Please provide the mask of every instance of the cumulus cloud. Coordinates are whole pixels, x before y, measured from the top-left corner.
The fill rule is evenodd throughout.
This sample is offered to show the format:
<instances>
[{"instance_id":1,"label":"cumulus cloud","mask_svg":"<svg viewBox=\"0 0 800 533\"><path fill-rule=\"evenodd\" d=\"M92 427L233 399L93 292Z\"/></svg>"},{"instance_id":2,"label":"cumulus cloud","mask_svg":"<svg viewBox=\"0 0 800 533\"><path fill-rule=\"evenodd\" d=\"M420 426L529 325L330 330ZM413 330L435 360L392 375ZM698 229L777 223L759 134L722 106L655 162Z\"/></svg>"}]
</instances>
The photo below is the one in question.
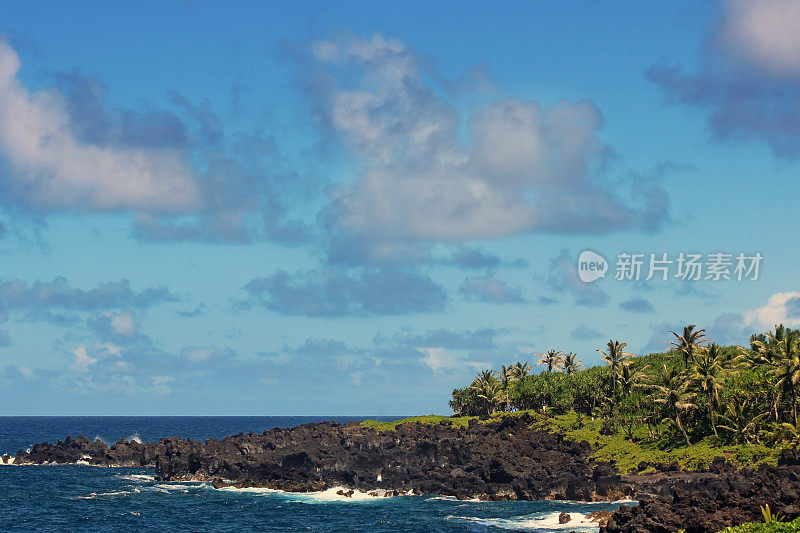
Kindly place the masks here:
<instances>
[{"instance_id":1,"label":"cumulus cloud","mask_svg":"<svg viewBox=\"0 0 800 533\"><path fill-rule=\"evenodd\" d=\"M751 69L761 70L778 77L800 77L800 3L794 0L731 0L725 5L723 18L715 36L715 44L726 51L730 60Z\"/></svg>"},{"instance_id":2,"label":"cumulus cloud","mask_svg":"<svg viewBox=\"0 0 800 533\"><path fill-rule=\"evenodd\" d=\"M400 41L376 36L369 39L350 38L315 43L312 50L316 62L323 67L326 83L320 83L324 114L331 131L340 136L363 164L356 183L333 192L329 219L335 230L356 235L379 246L388 243L452 241L500 237L524 232L595 233L642 227L644 213L660 210L650 203L664 200L654 195L627 200L602 187L591 175L606 151L597 134L603 123L601 112L589 101L564 102L551 106L515 99L492 102L469 119L472 142L468 145L459 142L460 117L452 105L430 88L420 56Z\"/></svg>"},{"instance_id":3,"label":"cumulus cloud","mask_svg":"<svg viewBox=\"0 0 800 533\"><path fill-rule=\"evenodd\" d=\"M233 352L220 349L214 346L198 346L194 347L187 347L181 350L181 357L192 362L205 362L217 359L225 359L233 356Z\"/></svg>"},{"instance_id":4,"label":"cumulus cloud","mask_svg":"<svg viewBox=\"0 0 800 533\"><path fill-rule=\"evenodd\" d=\"M105 283L88 290L72 287L66 278L58 277L50 281L36 281L30 285L22 280L0 281L0 314L7 314L13 312L24 312L28 318L46 320L64 324L74 323L76 319L70 315L57 314L53 311L79 312L131 308L146 308L165 302L176 301L178 297L164 287L150 288L140 291L133 290L127 280ZM125 329L126 318L117 318L117 328L121 331ZM110 315L109 321L114 317Z\"/></svg>"},{"instance_id":5,"label":"cumulus cloud","mask_svg":"<svg viewBox=\"0 0 800 533\"><path fill-rule=\"evenodd\" d=\"M421 361L433 371L438 372L454 368L470 368L474 370L479 370L490 366L487 362L473 361L467 360L465 354L445 348L419 348L423 354Z\"/></svg>"},{"instance_id":6,"label":"cumulus cloud","mask_svg":"<svg viewBox=\"0 0 800 533\"><path fill-rule=\"evenodd\" d=\"M520 268L525 268L529 266L528 260L520 258L505 261L496 255L485 250L481 246L474 247L463 245L456 246L448 255L438 258L436 262L443 265L455 267L461 269L485 270L490 271L499 267Z\"/></svg>"},{"instance_id":7,"label":"cumulus cloud","mask_svg":"<svg viewBox=\"0 0 800 533\"><path fill-rule=\"evenodd\" d=\"M444 264L464 269L494 269L501 265L501 261L499 257L484 250L479 248L474 248L462 245L457 247L455 251L448 257L439 261Z\"/></svg>"},{"instance_id":8,"label":"cumulus cloud","mask_svg":"<svg viewBox=\"0 0 800 533\"><path fill-rule=\"evenodd\" d=\"M390 269L367 269L360 272L353 273L331 270L324 272L309 271L292 275L284 271L279 271L270 277L253 279L244 288L251 298L245 305L258 304L282 314L325 317L346 316L395 315L429 311L442 311L447 300L444 290L427 276L419 273Z\"/></svg>"},{"instance_id":9,"label":"cumulus cloud","mask_svg":"<svg viewBox=\"0 0 800 533\"><path fill-rule=\"evenodd\" d=\"M28 366L14 365L7 365L4 370L4 377L13 381L29 381L35 378L35 373Z\"/></svg>"},{"instance_id":10,"label":"cumulus cloud","mask_svg":"<svg viewBox=\"0 0 800 533\"><path fill-rule=\"evenodd\" d=\"M85 345L81 345L72 352L74 357L71 370L77 373L82 374L86 373L99 359L92 357L87 353L87 349Z\"/></svg>"},{"instance_id":11,"label":"cumulus cloud","mask_svg":"<svg viewBox=\"0 0 800 533\"><path fill-rule=\"evenodd\" d=\"M778 157L793 158L800 156L800 87L797 82L800 77L800 55L796 52L800 46L800 6L795 0L728 0L723 6L720 20L701 59L701 64L696 72L687 72L681 64L659 64L649 70L648 75L651 80L661 86L669 101L709 109L709 126L717 138L724 140L759 140L767 143Z\"/></svg>"},{"instance_id":12,"label":"cumulus cloud","mask_svg":"<svg viewBox=\"0 0 800 533\"><path fill-rule=\"evenodd\" d=\"M307 241L312 233L306 223L289 217L287 196L312 189L296 169L284 170L273 137L260 131L226 133L222 120L216 115L209 100L196 103L177 93L170 97L171 111L145 103L142 110L110 108L106 101L107 87L98 75L88 76L76 71L51 74L55 86L35 91L24 86L18 76L20 58L7 42L0 41L0 197L16 210L33 212L37 215L55 212L124 213L133 215L133 234L142 240L163 241L246 242L263 239L294 245Z\"/></svg>"},{"instance_id":13,"label":"cumulus cloud","mask_svg":"<svg viewBox=\"0 0 800 533\"><path fill-rule=\"evenodd\" d=\"M139 324L133 312L129 310L125 310L121 312L115 312L105 311L90 321L89 325L100 338L102 340L128 344L140 340L144 340L140 336L140 329Z\"/></svg>"},{"instance_id":14,"label":"cumulus cloud","mask_svg":"<svg viewBox=\"0 0 800 533\"><path fill-rule=\"evenodd\" d=\"M788 291L770 296L764 306L742 312L733 312L725 313L716 318L708 330L709 337L719 343L745 345L752 334L773 330L776 325L782 324L788 327L796 328L800 327L800 291Z\"/></svg>"},{"instance_id":15,"label":"cumulus cloud","mask_svg":"<svg viewBox=\"0 0 800 533\"><path fill-rule=\"evenodd\" d=\"M496 338L499 333L495 328L483 328L459 332L441 328L434 330L429 330L423 334L415 334L408 332L395 336L393 341L409 347L437 347L455 350L490 350L496 348ZM386 341L379 337L378 342L382 344Z\"/></svg>"},{"instance_id":16,"label":"cumulus cloud","mask_svg":"<svg viewBox=\"0 0 800 533\"><path fill-rule=\"evenodd\" d=\"M577 269L577 258L573 257L568 249L562 249L559 255L550 260L547 283L551 288L558 292L566 292L572 294L576 304L591 307L601 307L606 305L611 297L599 287L598 283L585 283L580 280Z\"/></svg>"},{"instance_id":17,"label":"cumulus cloud","mask_svg":"<svg viewBox=\"0 0 800 533\"><path fill-rule=\"evenodd\" d=\"M458 291L468 298L487 303L494 303L498 304L511 303L520 303L524 302L524 298L521 288L511 288L504 282L492 276L467 277Z\"/></svg>"},{"instance_id":18,"label":"cumulus cloud","mask_svg":"<svg viewBox=\"0 0 800 533\"><path fill-rule=\"evenodd\" d=\"M82 143L70 128L69 110L63 96L56 91L29 92L16 77L21 64L18 55L6 42L0 40L0 151L11 166L2 183L4 194L37 209L50 210L70 210L83 209L91 211L136 210L159 212L182 212L196 207L202 201L193 173L178 151L159 148L137 148L111 143L104 145Z\"/></svg>"},{"instance_id":19,"label":"cumulus cloud","mask_svg":"<svg viewBox=\"0 0 800 533\"><path fill-rule=\"evenodd\" d=\"M603 337L602 333L596 330L591 328L584 324L583 324L571 331L570 335L572 339L587 341L591 340L595 340Z\"/></svg>"},{"instance_id":20,"label":"cumulus cloud","mask_svg":"<svg viewBox=\"0 0 800 533\"><path fill-rule=\"evenodd\" d=\"M651 303L647 300L640 296L635 296L620 303L619 307L624 310L637 313L651 313L655 311Z\"/></svg>"},{"instance_id":21,"label":"cumulus cloud","mask_svg":"<svg viewBox=\"0 0 800 533\"><path fill-rule=\"evenodd\" d=\"M771 296L765 305L757 309L744 312L742 316L745 323L765 330L773 328L776 324L783 324L789 327L800 327L800 291L789 291L791 292L777 293Z\"/></svg>"}]
</instances>

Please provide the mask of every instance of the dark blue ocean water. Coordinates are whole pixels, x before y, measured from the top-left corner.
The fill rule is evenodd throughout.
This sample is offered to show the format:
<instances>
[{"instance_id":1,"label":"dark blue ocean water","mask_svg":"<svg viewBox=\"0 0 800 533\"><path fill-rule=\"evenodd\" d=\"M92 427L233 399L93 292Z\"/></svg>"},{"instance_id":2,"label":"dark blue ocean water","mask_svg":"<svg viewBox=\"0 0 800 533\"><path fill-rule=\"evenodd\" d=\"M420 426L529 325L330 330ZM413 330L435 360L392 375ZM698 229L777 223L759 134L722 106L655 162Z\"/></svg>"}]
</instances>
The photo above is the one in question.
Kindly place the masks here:
<instances>
[{"instance_id":1,"label":"dark blue ocean water","mask_svg":"<svg viewBox=\"0 0 800 533\"><path fill-rule=\"evenodd\" d=\"M597 531L596 527L581 527L574 522L558 527L557 516L562 511L572 514L576 520L594 510L618 508L619 504L590 504L575 502L466 502L432 496L409 496L381 499L366 496L354 499L341 498L332 491L314 494L292 494L263 490L216 490L204 483L158 483L148 469L112 469L82 466L0 466L0 531L211 531L216 532L263 531L278 532L301 531L425 532L556 531ZM331 419L343 422L354 418L338 417L0 417L0 453L14 453L37 442L62 440L66 435L99 437L111 444L120 438L136 436L145 441L170 436L190 437L194 439L218 438L240 432L262 432L268 428Z\"/></svg>"}]
</instances>

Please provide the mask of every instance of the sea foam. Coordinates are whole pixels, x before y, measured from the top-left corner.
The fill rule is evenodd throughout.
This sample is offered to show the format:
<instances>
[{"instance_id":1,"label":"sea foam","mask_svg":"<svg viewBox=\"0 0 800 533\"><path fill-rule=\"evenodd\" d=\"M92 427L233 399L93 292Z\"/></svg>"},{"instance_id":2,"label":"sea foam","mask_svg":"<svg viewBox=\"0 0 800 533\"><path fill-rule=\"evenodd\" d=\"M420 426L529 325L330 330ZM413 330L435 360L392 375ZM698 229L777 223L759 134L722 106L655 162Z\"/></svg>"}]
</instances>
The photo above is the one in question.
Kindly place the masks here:
<instances>
[{"instance_id":1,"label":"sea foam","mask_svg":"<svg viewBox=\"0 0 800 533\"><path fill-rule=\"evenodd\" d=\"M570 521L564 524L559 523L560 511L546 512L507 518L492 518L461 516L448 516L446 519L466 521L485 526L491 526L508 530L523 531L562 530L592 532L600 530L598 524L587 519L585 515L575 512L570 512Z\"/></svg>"},{"instance_id":2,"label":"sea foam","mask_svg":"<svg viewBox=\"0 0 800 533\"><path fill-rule=\"evenodd\" d=\"M244 488L230 487L224 487L218 490L231 492L278 496L289 499L294 502L299 503L313 504L322 503L358 503L371 502L382 499L387 498L385 490L380 489L364 491L349 489L345 487L337 486L322 491L312 492L289 492L276 489L257 487L248 487ZM412 495L409 491L408 493L400 494L401 496ZM351 496L345 496L344 494L348 493L352 490Z\"/></svg>"}]
</instances>

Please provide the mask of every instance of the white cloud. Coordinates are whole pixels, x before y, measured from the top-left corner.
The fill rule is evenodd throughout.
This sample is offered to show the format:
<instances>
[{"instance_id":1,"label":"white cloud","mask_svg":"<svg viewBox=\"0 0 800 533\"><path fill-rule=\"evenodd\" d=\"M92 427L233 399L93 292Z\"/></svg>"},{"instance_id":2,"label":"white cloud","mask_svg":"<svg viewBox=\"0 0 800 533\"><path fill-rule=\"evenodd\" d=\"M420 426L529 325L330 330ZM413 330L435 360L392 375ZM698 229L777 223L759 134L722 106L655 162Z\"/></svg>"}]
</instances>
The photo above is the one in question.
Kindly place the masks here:
<instances>
[{"instance_id":1,"label":"white cloud","mask_svg":"<svg viewBox=\"0 0 800 533\"><path fill-rule=\"evenodd\" d=\"M800 314L797 313L800 306L800 291L790 291L792 292L777 293L770 297L766 305L757 309L743 313L743 317L745 324L758 327L764 330L772 329L776 324L783 324L788 327L796 327L800 326Z\"/></svg>"},{"instance_id":2,"label":"white cloud","mask_svg":"<svg viewBox=\"0 0 800 533\"><path fill-rule=\"evenodd\" d=\"M525 301L520 287L509 287L505 282L490 275L485 276L471 277L466 278L459 291L466 297L489 303L520 303Z\"/></svg>"},{"instance_id":3,"label":"white cloud","mask_svg":"<svg viewBox=\"0 0 800 533\"><path fill-rule=\"evenodd\" d=\"M182 350L181 355L186 359L196 362L206 361L218 352L215 347L189 347Z\"/></svg>"},{"instance_id":4,"label":"white cloud","mask_svg":"<svg viewBox=\"0 0 800 533\"><path fill-rule=\"evenodd\" d=\"M112 343L96 343L94 346L95 350L104 353L106 353L115 357L122 357L122 348L119 346Z\"/></svg>"},{"instance_id":5,"label":"white cloud","mask_svg":"<svg viewBox=\"0 0 800 533\"><path fill-rule=\"evenodd\" d=\"M16 369L23 378L27 380L32 380L34 377L34 373L29 367L25 366L16 366Z\"/></svg>"},{"instance_id":6,"label":"white cloud","mask_svg":"<svg viewBox=\"0 0 800 533\"><path fill-rule=\"evenodd\" d=\"M0 151L12 169L6 179L8 191L30 206L41 209L66 210L80 209L101 211L120 210L163 212L181 212L198 206L202 199L192 172L178 151L166 149L145 149L81 144L70 129L68 113L63 97L55 90L30 92L16 78L20 65L18 54L5 42L0 40Z\"/></svg>"},{"instance_id":7,"label":"white cloud","mask_svg":"<svg viewBox=\"0 0 800 533\"><path fill-rule=\"evenodd\" d=\"M135 336L138 332L138 326L134 319L133 315L129 310L120 314L113 316L110 321L110 326L112 333L127 337Z\"/></svg>"},{"instance_id":8,"label":"white cloud","mask_svg":"<svg viewBox=\"0 0 800 533\"><path fill-rule=\"evenodd\" d=\"M726 12L717 34L717 41L729 54L734 60L759 70L765 70L780 77L800 75L800 3L796 0L731 0L726 7Z\"/></svg>"},{"instance_id":9,"label":"white cloud","mask_svg":"<svg viewBox=\"0 0 800 533\"><path fill-rule=\"evenodd\" d=\"M148 390L155 394L165 395L171 392L169 385L175 381L174 377L167 375L161 376L151 376L152 387Z\"/></svg>"},{"instance_id":10,"label":"white cloud","mask_svg":"<svg viewBox=\"0 0 800 533\"><path fill-rule=\"evenodd\" d=\"M329 84L326 99L328 122L358 157L363 170L354 184L333 193L334 219L344 230L376 241L456 241L497 237L532 231L596 233L645 225L641 206L633 207L592 180L590 169L601 161L604 148L597 135L603 121L600 111L589 101L563 102L548 108L534 102L511 99L492 103L472 115L469 122L471 143L463 143L459 129L460 117L454 108L430 87L418 55L400 42L377 36L370 39L354 39L317 43L313 48L315 57L330 69L331 79L336 80L340 69L348 73L347 82ZM651 206L650 212L661 212L658 207ZM353 84L353 72L361 82Z\"/></svg>"},{"instance_id":11,"label":"white cloud","mask_svg":"<svg viewBox=\"0 0 800 533\"><path fill-rule=\"evenodd\" d=\"M97 363L98 359L92 357L87 354L87 350L85 345L82 345L73 351L74 359L71 368L72 371L82 374L87 373L91 366Z\"/></svg>"},{"instance_id":12,"label":"white cloud","mask_svg":"<svg viewBox=\"0 0 800 533\"><path fill-rule=\"evenodd\" d=\"M466 360L463 354L456 351L444 348L419 348L419 350L425 354L421 359L422 362L435 372L452 368L472 368L477 369L486 368L491 365L484 362L470 361Z\"/></svg>"}]
</instances>

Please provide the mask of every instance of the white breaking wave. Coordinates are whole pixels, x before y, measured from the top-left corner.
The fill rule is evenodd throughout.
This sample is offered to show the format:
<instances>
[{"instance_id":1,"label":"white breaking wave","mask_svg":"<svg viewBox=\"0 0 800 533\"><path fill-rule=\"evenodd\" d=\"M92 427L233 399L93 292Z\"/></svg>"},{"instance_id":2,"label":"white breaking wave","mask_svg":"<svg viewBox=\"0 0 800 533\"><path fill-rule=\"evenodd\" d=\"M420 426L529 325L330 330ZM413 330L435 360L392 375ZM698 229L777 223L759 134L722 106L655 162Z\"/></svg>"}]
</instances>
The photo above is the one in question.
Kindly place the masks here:
<instances>
[{"instance_id":1,"label":"white breaking wave","mask_svg":"<svg viewBox=\"0 0 800 533\"><path fill-rule=\"evenodd\" d=\"M347 496L338 493L348 493L352 490L344 487L334 487L323 491L303 493L288 493L294 497L294 501L305 503L319 503L342 502L354 503L363 502L371 502L380 499L386 498L386 491L381 489L368 491L364 491L354 490L351 496ZM410 492L402 495L411 495Z\"/></svg>"},{"instance_id":2,"label":"white breaking wave","mask_svg":"<svg viewBox=\"0 0 800 533\"><path fill-rule=\"evenodd\" d=\"M115 476L122 480L138 482L154 482L156 478L152 475L136 474L129 475L121 475Z\"/></svg>"},{"instance_id":3,"label":"white breaking wave","mask_svg":"<svg viewBox=\"0 0 800 533\"><path fill-rule=\"evenodd\" d=\"M285 492L275 489L266 488L258 487L248 487L244 488L230 487L223 487L217 490L220 490L230 492L253 493L254 494L280 494Z\"/></svg>"},{"instance_id":4,"label":"white breaking wave","mask_svg":"<svg viewBox=\"0 0 800 533\"><path fill-rule=\"evenodd\" d=\"M344 487L333 487L323 491L311 492L288 492L280 490L267 488L255 487L238 488L234 487L224 487L218 490L265 495L271 495L285 497L296 503L305 503L309 504L338 502L349 503L355 503L372 502L376 500L386 498L386 490L380 489L365 491L355 490ZM343 495L352 491L354 492L349 496ZM410 492L401 495L412 495Z\"/></svg>"},{"instance_id":5,"label":"white breaking wave","mask_svg":"<svg viewBox=\"0 0 800 533\"><path fill-rule=\"evenodd\" d=\"M189 491L186 485L172 484L157 484L154 488L162 492L166 492L175 491L183 492L185 493Z\"/></svg>"},{"instance_id":6,"label":"white breaking wave","mask_svg":"<svg viewBox=\"0 0 800 533\"><path fill-rule=\"evenodd\" d=\"M126 438L130 442L142 443L143 442L141 437L137 432Z\"/></svg>"},{"instance_id":7,"label":"white breaking wave","mask_svg":"<svg viewBox=\"0 0 800 533\"><path fill-rule=\"evenodd\" d=\"M128 495L134 493L134 491L111 491L99 493L93 492L85 496L78 496L77 499L95 499L101 497L108 497L121 496Z\"/></svg>"},{"instance_id":8,"label":"white breaking wave","mask_svg":"<svg viewBox=\"0 0 800 533\"><path fill-rule=\"evenodd\" d=\"M447 519L467 521L486 526L492 526L508 530L522 531L560 530L594 532L599 530L598 524L589 520L582 513L569 512L571 520L563 525L559 523L559 511L545 512L509 518L487 518L463 516L448 516Z\"/></svg>"}]
</instances>

